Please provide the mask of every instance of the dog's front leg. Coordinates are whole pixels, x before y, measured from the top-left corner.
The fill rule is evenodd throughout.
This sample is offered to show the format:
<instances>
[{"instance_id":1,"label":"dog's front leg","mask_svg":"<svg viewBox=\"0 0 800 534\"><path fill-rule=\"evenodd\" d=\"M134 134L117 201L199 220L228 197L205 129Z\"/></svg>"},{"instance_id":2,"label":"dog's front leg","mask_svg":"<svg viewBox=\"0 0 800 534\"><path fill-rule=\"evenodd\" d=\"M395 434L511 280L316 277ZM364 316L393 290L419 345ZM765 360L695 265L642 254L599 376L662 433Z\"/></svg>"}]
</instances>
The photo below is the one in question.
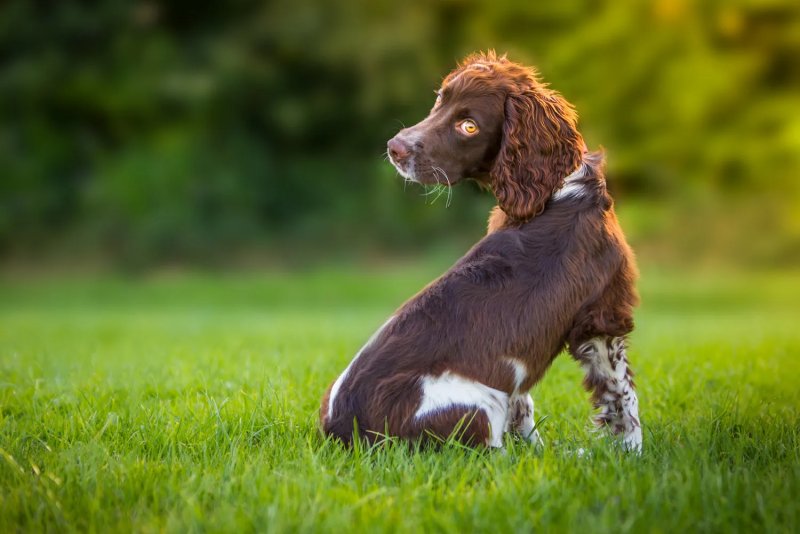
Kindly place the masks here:
<instances>
[{"instance_id":1,"label":"dog's front leg","mask_svg":"<svg viewBox=\"0 0 800 534\"><path fill-rule=\"evenodd\" d=\"M642 433L638 411L638 400L625 350L625 338L616 336L597 336L587 340L571 348L573 355L582 365L586 372L585 385L591 390L594 404L600 411L595 417L596 425L609 428L612 433L621 435L624 448L641 454L642 442Z\"/></svg>"},{"instance_id":2,"label":"dog's front leg","mask_svg":"<svg viewBox=\"0 0 800 534\"><path fill-rule=\"evenodd\" d=\"M519 433L522 437L531 443L538 446L544 446L538 431L535 427L534 412L534 406L532 398L529 393L512 395L509 400L509 416L508 418L509 426L508 430Z\"/></svg>"}]
</instances>

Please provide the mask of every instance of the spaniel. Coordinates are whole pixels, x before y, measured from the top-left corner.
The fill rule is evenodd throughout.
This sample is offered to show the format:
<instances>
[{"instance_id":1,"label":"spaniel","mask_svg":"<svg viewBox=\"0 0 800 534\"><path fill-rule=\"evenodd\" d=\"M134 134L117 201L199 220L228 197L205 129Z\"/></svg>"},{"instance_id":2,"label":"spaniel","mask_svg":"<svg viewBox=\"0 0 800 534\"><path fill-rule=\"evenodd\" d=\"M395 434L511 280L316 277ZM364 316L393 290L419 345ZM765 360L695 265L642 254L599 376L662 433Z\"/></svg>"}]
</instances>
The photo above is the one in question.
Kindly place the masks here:
<instances>
[{"instance_id":1,"label":"spaniel","mask_svg":"<svg viewBox=\"0 0 800 534\"><path fill-rule=\"evenodd\" d=\"M454 439L475 446L503 447L504 432L517 432L533 443L541 443L535 424L530 391L565 347L581 365L597 412L595 423L620 436L625 449L641 452L642 439L637 398L626 354L625 336L633 330L632 312L638 302L635 261L616 217L603 174L604 154L588 152L578 128L575 109L557 93L538 80L535 71L490 52L470 56L444 79L431 112L422 122L401 131L387 143L390 160L403 177L424 184L455 183L470 177L493 191L498 203L489 217L488 234L444 274L400 307L361 349L324 395L320 412L322 432L350 444L356 434L372 442L386 435L412 440L433 436Z\"/></svg>"}]
</instances>

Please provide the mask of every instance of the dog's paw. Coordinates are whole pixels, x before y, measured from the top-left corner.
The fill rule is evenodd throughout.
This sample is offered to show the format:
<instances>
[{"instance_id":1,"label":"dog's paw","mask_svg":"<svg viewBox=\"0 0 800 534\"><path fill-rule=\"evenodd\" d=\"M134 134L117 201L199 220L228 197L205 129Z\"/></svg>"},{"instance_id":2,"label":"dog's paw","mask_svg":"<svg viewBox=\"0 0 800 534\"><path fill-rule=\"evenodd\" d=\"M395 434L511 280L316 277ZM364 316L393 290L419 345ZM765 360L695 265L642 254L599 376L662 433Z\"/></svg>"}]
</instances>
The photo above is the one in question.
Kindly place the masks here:
<instances>
[{"instance_id":1,"label":"dog's paw","mask_svg":"<svg viewBox=\"0 0 800 534\"><path fill-rule=\"evenodd\" d=\"M526 435L526 440L537 448L544 448L544 443L538 431L534 429L527 437Z\"/></svg>"},{"instance_id":2,"label":"dog's paw","mask_svg":"<svg viewBox=\"0 0 800 534\"><path fill-rule=\"evenodd\" d=\"M622 440L623 449L637 455L642 455L642 433L641 428L638 426L631 431L625 434Z\"/></svg>"}]
</instances>

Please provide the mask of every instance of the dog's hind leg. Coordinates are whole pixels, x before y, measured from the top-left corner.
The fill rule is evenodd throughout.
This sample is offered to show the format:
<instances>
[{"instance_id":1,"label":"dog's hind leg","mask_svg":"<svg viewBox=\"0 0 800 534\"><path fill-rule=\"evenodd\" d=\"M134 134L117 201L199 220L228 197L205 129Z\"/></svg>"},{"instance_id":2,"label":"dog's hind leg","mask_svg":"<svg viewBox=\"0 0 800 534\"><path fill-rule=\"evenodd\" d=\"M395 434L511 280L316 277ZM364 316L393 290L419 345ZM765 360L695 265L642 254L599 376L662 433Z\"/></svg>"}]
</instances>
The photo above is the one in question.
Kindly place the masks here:
<instances>
[{"instance_id":1,"label":"dog's hind leg","mask_svg":"<svg viewBox=\"0 0 800 534\"><path fill-rule=\"evenodd\" d=\"M440 436L450 435L455 423L460 419L465 409L475 409L477 413L476 423L487 428L483 442L491 448L503 448L503 435L507 428L509 398L507 393L490 387L480 382L447 371L438 376L425 376L422 380L422 393L418 407L414 415L414 421L422 423L422 428L433 430ZM450 414L458 414L454 420ZM442 423L436 420L444 417Z\"/></svg>"}]
</instances>

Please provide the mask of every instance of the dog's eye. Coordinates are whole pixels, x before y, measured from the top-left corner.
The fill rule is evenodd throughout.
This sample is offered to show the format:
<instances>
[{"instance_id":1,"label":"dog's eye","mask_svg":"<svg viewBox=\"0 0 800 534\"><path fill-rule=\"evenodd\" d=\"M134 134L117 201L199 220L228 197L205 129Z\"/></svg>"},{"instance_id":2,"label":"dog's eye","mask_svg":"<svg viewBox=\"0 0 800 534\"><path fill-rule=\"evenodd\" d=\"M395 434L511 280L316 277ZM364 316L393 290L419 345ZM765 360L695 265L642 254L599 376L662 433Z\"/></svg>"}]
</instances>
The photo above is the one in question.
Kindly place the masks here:
<instances>
[{"instance_id":1,"label":"dog's eye","mask_svg":"<svg viewBox=\"0 0 800 534\"><path fill-rule=\"evenodd\" d=\"M462 133L466 135L475 135L478 131L478 127L476 123L469 119L467 119L460 122L456 125L458 130Z\"/></svg>"}]
</instances>

